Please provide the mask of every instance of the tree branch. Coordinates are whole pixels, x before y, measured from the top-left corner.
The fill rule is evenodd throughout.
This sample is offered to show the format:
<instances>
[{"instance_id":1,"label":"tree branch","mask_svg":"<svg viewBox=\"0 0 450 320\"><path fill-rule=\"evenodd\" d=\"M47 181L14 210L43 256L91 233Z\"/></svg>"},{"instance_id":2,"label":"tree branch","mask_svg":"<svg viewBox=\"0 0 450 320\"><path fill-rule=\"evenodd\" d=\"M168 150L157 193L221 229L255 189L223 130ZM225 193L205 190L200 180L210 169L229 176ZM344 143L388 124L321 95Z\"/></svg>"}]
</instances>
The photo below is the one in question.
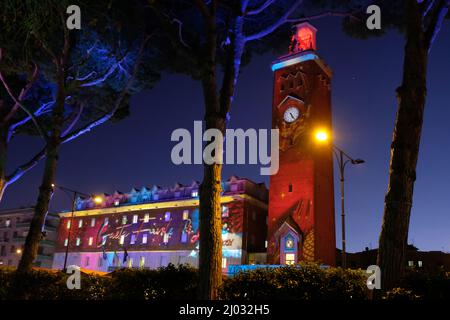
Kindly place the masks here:
<instances>
[{"instance_id":1,"label":"tree branch","mask_svg":"<svg viewBox=\"0 0 450 320\"><path fill-rule=\"evenodd\" d=\"M424 39L426 48L428 48L429 53L432 46L441 28L443 22L448 12L450 5L450 0L440 0L435 10L428 27L425 31L425 37Z\"/></svg>"},{"instance_id":2,"label":"tree branch","mask_svg":"<svg viewBox=\"0 0 450 320\"><path fill-rule=\"evenodd\" d=\"M35 64L33 74L31 79L27 84L21 91L18 97L18 101L22 102L28 92L34 84L36 81L38 77L39 69L38 65ZM20 105L16 104L15 104L8 114L7 114L3 120L4 124L10 121L16 113Z\"/></svg>"},{"instance_id":3,"label":"tree branch","mask_svg":"<svg viewBox=\"0 0 450 320\"><path fill-rule=\"evenodd\" d=\"M245 15L256 15L260 13L270 6L270 5L276 1L277 0L267 0L258 8L252 9L246 12L245 11Z\"/></svg>"},{"instance_id":4,"label":"tree branch","mask_svg":"<svg viewBox=\"0 0 450 320\"><path fill-rule=\"evenodd\" d=\"M29 115L33 121L40 135L41 135L47 144L48 140L48 136L45 132L32 112L29 111L26 107L22 105L18 99L13 94L11 89L7 83L5 78L4 77L2 72L0 70L0 80L3 84L8 94L15 103L17 105ZM2 58L2 50L0 47L0 62Z\"/></svg>"},{"instance_id":5,"label":"tree branch","mask_svg":"<svg viewBox=\"0 0 450 320\"><path fill-rule=\"evenodd\" d=\"M74 139L88 132L94 128L104 123L112 118L120 106L122 102L129 90L138 72L144 49L146 45L149 40L154 34L153 34L144 38L141 44L133 70L133 71L128 80L127 83L122 91L119 95L115 102L113 109L108 113L87 124L81 128L74 131L70 133L63 135L62 139L63 139L62 143L65 143Z\"/></svg>"},{"instance_id":6,"label":"tree branch","mask_svg":"<svg viewBox=\"0 0 450 320\"><path fill-rule=\"evenodd\" d=\"M336 12L331 11L323 13L306 17L298 18L293 18L287 19L287 22L293 23L295 24L307 21L319 19L327 17L348 17L356 21L361 21L361 19L356 16L352 13L340 12Z\"/></svg>"},{"instance_id":7,"label":"tree branch","mask_svg":"<svg viewBox=\"0 0 450 320\"><path fill-rule=\"evenodd\" d=\"M302 4L303 0L296 0L289 10L286 11L276 22L269 26L265 29L251 35L245 37L245 41L251 41L255 40L260 39L272 33L273 32L282 25L287 22L290 15Z\"/></svg>"},{"instance_id":8,"label":"tree branch","mask_svg":"<svg viewBox=\"0 0 450 320\"><path fill-rule=\"evenodd\" d=\"M9 185L13 183L23 176L24 174L35 166L36 166L39 161L45 157L46 153L46 148L44 148L39 152L27 162L18 167L12 174L6 177L7 185Z\"/></svg>"},{"instance_id":9,"label":"tree branch","mask_svg":"<svg viewBox=\"0 0 450 320\"><path fill-rule=\"evenodd\" d=\"M78 109L78 112L76 112L71 122L68 126L64 131L62 134L62 136L64 136L72 130L75 125L79 120L84 109L83 103L82 105L81 103Z\"/></svg>"}]
</instances>

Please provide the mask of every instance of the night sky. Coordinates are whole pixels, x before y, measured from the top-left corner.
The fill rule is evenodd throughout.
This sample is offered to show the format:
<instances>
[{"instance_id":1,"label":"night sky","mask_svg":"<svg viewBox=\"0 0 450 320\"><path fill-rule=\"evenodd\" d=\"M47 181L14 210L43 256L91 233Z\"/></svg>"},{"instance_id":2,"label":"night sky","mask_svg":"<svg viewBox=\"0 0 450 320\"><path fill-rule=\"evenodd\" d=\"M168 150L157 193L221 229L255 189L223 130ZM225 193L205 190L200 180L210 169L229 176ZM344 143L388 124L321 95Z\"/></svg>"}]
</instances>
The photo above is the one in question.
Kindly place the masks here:
<instances>
[{"instance_id":1,"label":"night sky","mask_svg":"<svg viewBox=\"0 0 450 320\"><path fill-rule=\"evenodd\" d=\"M318 29L318 52L334 70L333 91L334 142L353 157L366 159L366 164L346 168L347 251L359 251L366 247L376 248L381 226L384 196L387 187L390 145L396 110L395 90L401 82L404 40L402 35L391 31L386 37L362 41L351 39L342 33L338 19L331 18L313 23ZM176 181L185 184L202 179L202 165L176 166L171 163L170 152L174 143L170 141L171 132L177 128L193 129L193 120L203 120L203 102L200 84L185 76L165 74L153 90L133 96L130 117L119 123L104 125L75 141L64 145L61 154L56 183L87 193L111 193L117 190L128 192L133 187L158 185L171 187ZM446 23L443 27L430 56L427 103L415 189L409 236L409 241L420 249L450 251L450 144L449 107L450 95L448 75L450 71L450 24ZM242 71L232 112L229 128L271 128L272 74L270 65L276 56L268 54L256 58ZM32 205L36 200L43 168L42 163L19 181L8 188L0 208L11 208ZM11 168L24 161L35 151L41 150L40 138L18 137L11 144L9 163ZM268 184L268 177L259 176L259 165L251 166L224 166L223 178L227 178L233 174ZM51 203L51 211L70 209L70 198L58 190ZM336 229L337 244L340 248L340 213L338 177L335 169Z\"/></svg>"}]
</instances>

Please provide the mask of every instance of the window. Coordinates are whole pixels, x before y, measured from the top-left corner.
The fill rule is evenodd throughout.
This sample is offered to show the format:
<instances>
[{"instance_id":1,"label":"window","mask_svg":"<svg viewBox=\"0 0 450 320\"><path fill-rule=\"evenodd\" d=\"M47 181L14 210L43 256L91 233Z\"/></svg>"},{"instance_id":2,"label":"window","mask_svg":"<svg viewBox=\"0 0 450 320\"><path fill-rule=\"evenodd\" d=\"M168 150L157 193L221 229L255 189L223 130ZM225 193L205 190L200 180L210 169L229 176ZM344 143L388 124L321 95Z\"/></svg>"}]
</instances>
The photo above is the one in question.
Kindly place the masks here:
<instances>
[{"instance_id":1,"label":"window","mask_svg":"<svg viewBox=\"0 0 450 320\"><path fill-rule=\"evenodd\" d=\"M292 184L290 183L288 188L288 192L292 192L293 188Z\"/></svg>"},{"instance_id":2,"label":"window","mask_svg":"<svg viewBox=\"0 0 450 320\"><path fill-rule=\"evenodd\" d=\"M132 268L133 266L133 258L128 258L128 268Z\"/></svg>"},{"instance_id":3,"label":"window","mask_svg":"<svg viewBox=\"0 0 450 320\"><path fill-rule=\"evenodd\" d=\"M91 219L91 225L90 223L91 227L95 227L96 221L96 219L94 218Z\"/></svg>"},{"instance_id":4,"label":"window","mask_svg":"<svg viewBox=\"0 0 450 320\"><path fill-rule=\"evenodd\" d=\"M144 223L148 223L150 218L150 216L148 213L144 215Z\"/></svg>"},{"instance_id":5,"label":"window","mask_svg":"<svg viewBox=\"0 0 450 320\"><path fill-rule=\"evenodd\" d=\"M93 237L89 237L88 245L91 246L92 246L93 242Z\"/></svg>"},{"instance_id":6,"label":"window","mask_svg":"<svg viewBox=\"0 0 450 320\"><path fill-rule=\"evenodd\" d=\"M142 244L147 244L147 239L148 235L147 234L143 234L142 239Z\"/></svg>"},{"instance_id":7,"label":"window","mask_svg":"<svg viewBox=\"0 0 450 320\"><path fill-rule=\"evenodd\" d=\"M136 235L134 234L131 235L130 243L131 245L135 244L136 239Z\"/></svg>"},{"instance_id":8,"label":"window","mask_svg":"<svg viewBox=\"0 0 450 320\"><path fill-rule=\"evenodd\" d=\"M182 243L186 243L187 241L187 232L183 231L181 237L181 241Z\"/></svg>"},{"instance_id":9,"label":"window","mask_svg":"<svg viewBox=\"0 0 450 320\"><path fill-rule=\"evenodd\" d=\"M85 262L85 266L89 266L90 261L90 257L86 257Z\"/></svg>"},{"instance_id":10,"label":"window","mask_svg":"<svg viewBox=\"0 0 450 320\"><path fill-rule=\"evenodd\" d=\"M295 262L295 254L291 253L289 253L285 255L285 264L288 265L293 265Z\"/></svg>"},{"instance_id":11,"label":"window","mask_svg":"<svg viewBox=\"0 0 450 320\"><path fill-rule=\"evenodd\" d=\"M164 218L166 222L170 221L170 216L171 216L170 212L166 212Z\"/></svg>"},{"instance_id":12,"label":"window","mask_svg":"<svg viewBox=\"0 0 450 320\"><path fill-rule=\"evenodd\" d=\"M238 189L238 185L236 184L232 184L230 187L230 191L232 192L236 192Z\"/></svg>"},{"instance_id":13,"label":"window","mask_svg":"<svg viewBox=\"0 0 450 320\"><path fill-rule=\"evenodd\" d=\"M1 251L0 255L2 256L6 256L6 247L5 246L1 246Z\"/></svg>"},{"instance_id":14,"label":"window","mask_svg":"<svg viewBox=\"0 0 450 320\"><path fill-rule=\"evenodd\" d=\"M119 244L122 245L124 244L125 236L126 235L121 235L120 238Z\"/></svg>"},{"instance_id":15,"label":"window","mask_svg":"<svg viewBox=\"0 0 450 320\"><path fill-rule=\"evenodd\" d=\"M164 233L163 240L164 243L168 243L169 238L169 234L168 233Z\"/></svg>"},{"instance_id":16,"label":"window","mask_svg":"<svg viewBox=\"0 0 450 320\"><path fill-rule=\"evenodd\" d=\"M68 220L67 223L67 229L70 229L71 227L71 220Z\"/></svg>"},{"instance_id":17,"label":"window","mask_svg":"<svg viewBox=\"0 0 450 320\"><path fill-rule=\"evenodd\" d=\"M78 228L82 228L83 224L83 220L81 218L78 222Z\"/></svg>"},{"instance_id":18,"label":"window","mask_svg":"<svg viewBox=\"0 0 450 320\"><path fill-rule=\"evenodd\" d=\"M65 247L68 246L68 239L67 237L64 241L64 245Z\"/></svg>"},{"instance_id":19,"label":"window","mask_svg":"<svg viewBox=\"0 0 450 320\"><path fill-rule=\"evenodd\" d=\"M414 262L412 261L408 261L408 265L409 267L413 267L414 266Z\"/></svg>"},{"instance_id":20,"label":"window","mask_svg":"<svg viewBox=\"0 0 450 320\"><path fill-rule=\"evenodd\" d=\"M134 224L138 223L138 215L133 215L133 224Z\"/></svg>"},{"instance_id":21,"label":"window","mask_svg":"<svg viewBox=\"0 0 450 320\"><path fill-rule=\"evenodd\" d=\"M268 241L266 239L265 243L265 247L266 249L268 245Z\"/></svg>"},{"instance_id":22,"label":"window","mask_svg":"<svg viewBox=\"0 0 450 320\"><path fill-rule=\"evenodd\" d=\"M114 203L115 206L119 206L120 205L120 201L119 200L115 200Z\"/></svg>"},{"instance_id":23,"label":"window","mask_svg":"<svg viewBox=\"0 0 450 320\"><path fill-rule=\"evenodd\" d=\"M188 220L189 216L189 210L184 210L183 213L182 218L183 216L183 220Z\"/></svg>"},{"instance_id":24,"label":"window","mask_svg":"<svg viewBox=\"0 0 450 320\"><path fill-rule=\"evenodd\" d=\"M198 197L198 191L192 191L191 196L194 197Z\"/></svg>"},{"instance_id":25,"label":"window","mask_svg":"<svg viewBox=\"0 0 450 320\"><path fill-rule=\"evenodd\" d=\"M10 227L11 225L11 221L9 218L5 220L5 227Z\"/></svg>"},{"instance_id":26,"label":"window","mask_svg":"<svg viewBox=\"0 0 450 320\"><path fill-rule=\"evenodd\" d=\"M222 267L223 269L227 268L227 258L222 258Z\"/></svg>"},{"instance_id":27,"label":"window","mask_svg":"<svg viewBox=\"0 0 450 320\"><path fill-rule=\"evenodd\" d=\"M140 258L139 266L140 268L144 268L145 266L145 258L146 257L142 256Z\"/></svg>"},{"instance_id":28,"label":"window","mask_svg":"<svg viewBox=\"0 0 450 320\"><path fill-rule=\"evenodd\" d=\"M423 265L423 262L419 260L418 262L418 266L420 269Z\"/></svg>"},{"instance_id":29,"label":"window","mask_svg":"<svg viewBox=\"0 0 450 320\"><path fill-rule=\"evenodd\" d=\"M76 240L76 246L79 246L81 242L81 240L82 239L78 238Z\"/></svg>"},{"instance_id":30,"label":"window","mask_svg":"<svg viewBox=\"0 0 450 320\"><path fill-rule=\"evenodd\" d=\"M222 217L228 217L229 215L229 211L228 207L224 206L222 206Z\"/></svg>"},{"instance_id":31,"label":"window","mask_svg":"<svg viewBox=\"0 0 450 320\"><path fill-rule=\"evenodd\" d=\"M14 253L15 251L15 246L11 246L10 251L10 253Z\"/></svg>"},{"instance_id":32,"label":"window","mask_svg":"<svg viewBox=\"0 0 450 320\"><path fill-rule=\"evenodd\" d=\"M122 217L122 223L124 226L127 222L127 216L126 215Z\"/></svg>"}]
</instances>

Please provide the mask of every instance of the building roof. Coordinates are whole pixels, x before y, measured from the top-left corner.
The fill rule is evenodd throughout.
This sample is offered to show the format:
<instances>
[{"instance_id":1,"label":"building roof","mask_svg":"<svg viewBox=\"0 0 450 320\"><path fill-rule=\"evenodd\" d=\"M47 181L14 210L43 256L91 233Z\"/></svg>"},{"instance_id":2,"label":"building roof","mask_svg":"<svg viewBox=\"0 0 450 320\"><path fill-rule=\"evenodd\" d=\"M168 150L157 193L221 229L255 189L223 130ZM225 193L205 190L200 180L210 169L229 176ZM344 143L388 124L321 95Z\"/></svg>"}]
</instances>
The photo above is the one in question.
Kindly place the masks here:
<instances>
[{"instance_id":1,"label":"building roof","mask_svg":"<svg viewBox=\"0 0 450 320\"><path fill-rule=\"evenodd\" d=\"M172 186L164 187L157 185L150 187L142 187L140 188L134 187L127 193L116 191L112 194L104 193L100 195L103 199L101 204L95 203L94 197L85 198L81 197L77 198L76 203L76 211L82 210L97 209L125 206L147 203L191 199L198 199L200 182L194 180L188 184L183 184L179 182L174 183ZM222 184L223 195L245 194L265 203L268 204L268 190L264 183L256 183L249 179L232 175L227 179L223 179Z\"/></svg>"}]
</instances>

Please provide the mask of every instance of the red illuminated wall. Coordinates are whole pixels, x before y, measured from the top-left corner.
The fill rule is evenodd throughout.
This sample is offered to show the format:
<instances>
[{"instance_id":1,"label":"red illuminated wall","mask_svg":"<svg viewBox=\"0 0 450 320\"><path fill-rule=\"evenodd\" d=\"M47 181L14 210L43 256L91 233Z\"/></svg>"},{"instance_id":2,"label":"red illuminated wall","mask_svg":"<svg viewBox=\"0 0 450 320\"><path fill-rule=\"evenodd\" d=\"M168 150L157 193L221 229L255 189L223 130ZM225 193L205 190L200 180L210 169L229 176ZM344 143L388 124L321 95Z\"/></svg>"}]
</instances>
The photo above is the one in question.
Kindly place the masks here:
<instances>
[{"instance_id":1,"label":"red illuminated wall","mask_svg":"<svg viewBox=\"0 0 450 320\"><path fill-rule=\"evenodd\" d=\"M330 265L335 265L335 240L333 174L332 150L330 145L318 145L314 140L313 134L314 130L320 127L332 131L330 77L315 60L309 60L276 70L274 76L274 84L272 118L273 128L280 129L280 168L278 173L270 177L268 237L268 257L269 263L280 263L280 240L277 232L282 228L283 223L287 223L300 233L300 240L298 246L298 260L321 261ZM300 110L301 117L292 123L286 123L283 119L283 115L286 109L293 106Z\"/></svg>"}]
</instances>

